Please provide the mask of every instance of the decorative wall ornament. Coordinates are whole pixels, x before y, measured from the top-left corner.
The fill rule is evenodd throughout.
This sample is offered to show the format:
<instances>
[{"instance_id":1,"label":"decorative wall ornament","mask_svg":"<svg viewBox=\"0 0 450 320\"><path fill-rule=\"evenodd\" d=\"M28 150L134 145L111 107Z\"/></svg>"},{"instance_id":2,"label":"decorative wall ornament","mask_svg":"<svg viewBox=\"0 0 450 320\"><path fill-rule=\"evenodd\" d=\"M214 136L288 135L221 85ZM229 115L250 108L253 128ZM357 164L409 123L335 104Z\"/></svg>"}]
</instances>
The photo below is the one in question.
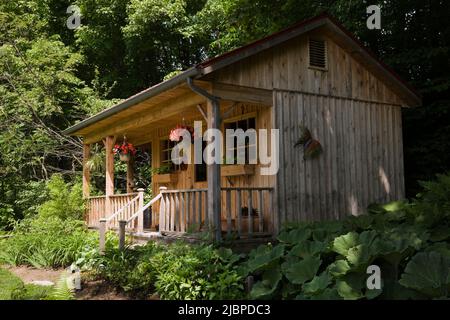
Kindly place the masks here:
<instances>
[{"instance_id":1,"label":"decorative wall ornament","mask_svg":"<svg viewBox=\"0 0 450 320\"><path fill-rule=\"evenodd\" d=\"M302 134L299 139L294 145L294 147L301 145L303 146L304 153L303 158L304 160L308 159L312 159L318 157L322 152L322 147L319 141L312 138L312 136L309 129L303 126L300 126Z\"/></svg>"}]
</instances>

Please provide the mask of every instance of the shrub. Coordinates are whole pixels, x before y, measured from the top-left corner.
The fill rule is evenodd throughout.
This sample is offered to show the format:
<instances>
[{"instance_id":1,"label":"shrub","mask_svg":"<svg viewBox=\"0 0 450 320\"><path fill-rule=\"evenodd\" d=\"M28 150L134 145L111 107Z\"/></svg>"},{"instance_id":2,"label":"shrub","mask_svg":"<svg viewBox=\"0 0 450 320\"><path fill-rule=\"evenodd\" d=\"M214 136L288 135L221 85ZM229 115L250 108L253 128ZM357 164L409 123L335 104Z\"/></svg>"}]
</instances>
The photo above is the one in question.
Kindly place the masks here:
<instances>
[{"instance_id":1,"label":"shrub","mask_svg":"<svg viewBox=\"0 0 450 320\"><path fill-rule=\"evenodd\" d=\"M106 250L105 254L100 260L100 262L97 266L97 271L100 276L125 291L133 295L144 297L153 292L154 292L155 271L150 264L150 257L158 251L163 249L161 246L153 242L149 242L144 246L140 246L133 248L128 248L125 250L119 250L117 247Z\"/></svg>"},{"instance_id":2,"label":"shrub","mask_svg":"<svg viewBox=\"0 0 450 320\"><path fill-rule=\"evenodd\" d=\"M243 297L243 278L237 273L237 262L240 258L232 253L230 249L215 249L211 246L190 246L186 244L172 244L169 248L158 253L151 259L152 264L157 272L157 280L155 283L156 292L164 299L181 299L185 300L196 299L238 299Z\"/></svg>"},{"instance_id":3,"label":"shrub","mask_svg":"<svg viewBox=\"0 0 450 320\"><path fill-rule=\"evenodd\" d=\"M167 245L150 242L144 246L133 248L129 248L123 251L115 250L107 251L98 272L101 276L124 290L138 296L143 297L156 292L162 299L235 299L243 296L243 290L242 279L237 272L237 261L240 259L229 250L221 249L215 249L210 246L194 246L178 243Z\"/></svg>"},{"instance_id":4,"label":"shrub","mask_svg":"<svg viewBox=\"0 0 450 320\"><path fill-rule=\"evenodd\" d=\"M356 217L349 217L341 221L306 223L287 227L278 235L278 245L261 246L249 254L249 258L241 267L241 275L253 274L257 280L250 294L253 299L375 299L403 299L448 298L450 259L450 176L439 176L437 181L424 183L425 191L410 203L402 202L394 202L383 206L374 205L369 208L369 214ZM382 289L367 290L366 282L368 277L367 270L368 265L378 265L382 271Z\"/></svg>"},{"instance_id":5,"label":"shrub","mask_svg":"<svg viewBox=\"0 0 450 320\"><path fill-rule=\"evenodd\" d=\"M98 232L89 232L82 221L72 220L63 220L57 217L46 217L38 216L33 218L25 219L16 225L11 237L0 241L0 262L15 265L30 265L37 268L48 267L63 267L71 264L81 257L82 252L98 248ZM111 246L113 240L109 237L108 246Z\"/></svg>"},{"instance_id":6,"label":"shrub","mask_svg":"<svg viewBox=\"0 0 450 320\"><path fill-rule=\"evenodd\" d=\"M80 183L75 183L74 185L66 184L61 175L55 173L47 183L46 188L49 196L49 200L43 203L38 210L39 215L43 217L58 217L62 219L82 219L84 211L84 204L82 196L82 187Z\"/></svg>"}]
</instances>

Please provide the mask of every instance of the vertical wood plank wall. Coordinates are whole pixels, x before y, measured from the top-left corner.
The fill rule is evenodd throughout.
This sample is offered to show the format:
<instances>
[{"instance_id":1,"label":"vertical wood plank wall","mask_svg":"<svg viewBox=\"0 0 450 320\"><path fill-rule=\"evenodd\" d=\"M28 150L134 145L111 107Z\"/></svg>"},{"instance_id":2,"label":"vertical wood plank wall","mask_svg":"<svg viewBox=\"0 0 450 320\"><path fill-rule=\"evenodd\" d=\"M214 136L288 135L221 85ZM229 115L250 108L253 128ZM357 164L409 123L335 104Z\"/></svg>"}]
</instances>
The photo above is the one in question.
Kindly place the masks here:
<instances>
[{"instance_id":1,"label":"vertical wood plank wall","mask_svg":"<svg viewBox=\"0 0 450 320\"><path fill-rule=\"evenodd\" d=\"M353 57L351 53L338 45L332 37L319 32L307 34L229 66L218 72L211 80L220 83L273 90L273 126L280 129L280 170L276 181L277 203L280 225L287 221L337 219L349 214L359 214L372 202L384 202L404 197L401 107L404 103L390 88ZM325 152L316 160L304 161L302 147L292 148L300 135L299 124L307 126L323 146ZM327 42L327 70L323 71L310 68L308 56L308 36L320 37Z\"/></svg>"},{"instance_id":2,"label":"vertical wood plank wall","mask_svg":"<svg viewBox=\"0 0 450 320\"><path fill-rule=\"evenodd\" d=\"M278 90L274 93L275 115L275 122L280 131L280 168L277 184L280 222L290 221L321 220L338 219L348 214L356 215L364 212L369 204L375 202L385 202L402 198L404 194L402 140L401 125L401 111L399 106L353 100ZM324 152L316 159L303 160L303 147L292 148L300 136L300 125L308 126L314 139L320 140Z\"/></svg>"}]
</instances>

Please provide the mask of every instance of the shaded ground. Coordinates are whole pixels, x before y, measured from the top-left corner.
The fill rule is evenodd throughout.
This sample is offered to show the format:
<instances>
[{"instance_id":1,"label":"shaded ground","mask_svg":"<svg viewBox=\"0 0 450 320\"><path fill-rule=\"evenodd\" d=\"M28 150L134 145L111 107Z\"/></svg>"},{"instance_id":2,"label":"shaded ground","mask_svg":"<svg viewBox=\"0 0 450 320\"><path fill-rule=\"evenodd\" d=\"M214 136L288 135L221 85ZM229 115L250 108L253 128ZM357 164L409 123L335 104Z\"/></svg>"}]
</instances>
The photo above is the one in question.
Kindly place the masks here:
<instances>
[{"instance_id":1,"label":"shaded ground","mask_svg":"<svg viewBox=\"0 0 450 320\"><path fill-rule=\"evenodd\" d=\"M27 284L29 283L33 283L33 281L50 281L56 284L62 273L66 270L62 269L36 269L31 267L25 266L17 266L15 267L6 267L7 271L8 270L17 276L22 279L23 282Z\"/></svg>"},{"instance_id":2,"label":"shaded ground","mask_svg":"<svg viewBox=\"0 0 450 320\"><path fill-rule=\"evenodd\" d=\"M82 286L82 290L76 292L75 296L77 300L132 300L132 298L117 290L109 284L102 280L92 280L88 281L83 281Z\"/></svg>"},{"instance_id":3,"label":"shaded ground","mask_svg":"<svg viewBox=\"0 0 450 320\"><path fill-rule=\"evenodd\" d=\"M82 290L75 293L76 300L131 300L132 298L122 292L120 292L114 287L102 280L87 280L83 279L82 284ZM4 268L22 280L25 284L29 284L35 281L50 281L56 284L60 278L61 275L66 269L37 269L26 266L19 266L15 267L11 266L4 266Z\"/></svg>"}]
</instances>

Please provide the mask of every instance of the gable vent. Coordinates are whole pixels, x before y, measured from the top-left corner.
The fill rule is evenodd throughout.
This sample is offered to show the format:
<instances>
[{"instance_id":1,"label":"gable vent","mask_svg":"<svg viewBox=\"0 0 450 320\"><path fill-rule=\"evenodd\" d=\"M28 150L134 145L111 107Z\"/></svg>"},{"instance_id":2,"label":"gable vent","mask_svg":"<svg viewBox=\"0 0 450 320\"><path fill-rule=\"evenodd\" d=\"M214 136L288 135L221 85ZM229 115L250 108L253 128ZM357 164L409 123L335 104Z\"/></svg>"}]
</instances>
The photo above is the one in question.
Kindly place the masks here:
<instances>
[{"instance_id":1,"label":"gable vent","mask_svg":"<svg viewBox=\"0 0 450 320\"><path fill-rule=\"evenodd\" d=\"M323 69L323 70L327 68L326 49L326 44L325 40L311 39L309 39L309 63L310 67L316 68Z\"/></svg>"}]
</instances>

